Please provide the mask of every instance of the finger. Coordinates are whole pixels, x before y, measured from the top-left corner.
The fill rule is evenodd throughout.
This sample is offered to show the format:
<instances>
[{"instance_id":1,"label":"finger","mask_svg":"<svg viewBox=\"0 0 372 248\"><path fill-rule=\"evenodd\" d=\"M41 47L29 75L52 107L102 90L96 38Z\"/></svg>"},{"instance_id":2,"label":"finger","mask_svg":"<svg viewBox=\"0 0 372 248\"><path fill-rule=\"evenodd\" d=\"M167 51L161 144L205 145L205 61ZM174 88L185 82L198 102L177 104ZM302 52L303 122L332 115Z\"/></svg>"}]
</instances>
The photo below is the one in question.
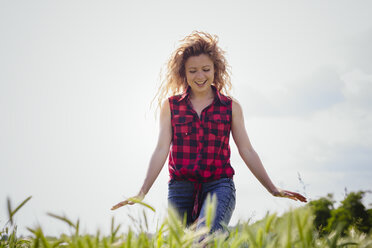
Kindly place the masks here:
<instances>
[{"instance_id":1,"label":"finger","mask_svg":"<svg viewBox=\"0 0 372 248\"><path fill-rule=\"evenodd\" d=\"M112 207L111 210L114 210L120 207L121 206L116 205Z\"/></svg>"},{"instance_id":2,"label":"finger","mask_svg":"<svg viewBox=\"0 0 372 248\"><path fill-rule=\"evenodd\" d=\"M110 209L113 210L114 210L120 207L124 206L128 204L128 203L127 199L126 201L123 201L117 204Z\"/></svg>"},{"instance_id":3,"label":"finger","mask_svg":"<svg viewBox=\"0 0 372 248\"><path fill-rule=\"evenodd\" d=\"M124 205L121 204L118 204L114 206L110 209L113 210L114 210Z\"/></svg>"},{"instance_id":4,"label":"finger","mask_svg":"<svg viewBox=\"0 0 372 248\"><path fill-rule=\"evenodd\" d=\"M285 190L280 190L277 192L273 193L274 196L288 198L296 201L307 202L306 198L300 194L298 193L293 192Z\"/></svg>"},{"instance_id":5,"label":"finger","mask_svg":"<svg viewBox=\"0 0 372 248\"><path fill-rule=\"evenodd\" d=\"M304 196L300 195L296 197L302 202L307 202L307 200Z\"/></svg>"},{"instance_id":6,"label":"finger","mask_svg":"<svg viewBox=\"0 0 372 248\"><path fill-rule=\"evenodd\" d=\"M290 198L296 200L296 201L298 200L302 202L307 202L306 198L300 194L298 193L286 191L288 192L285 192L291 196Z\"/></svg>"},{"instance_id":7,"label":"finger","mask_svg":"<svg viewBox=\"0 0 372 248\"><path fill-rule=\"evenodd\" d=\"M305 197L302 195L298 193L292 192L291 192L294 196L295 197L299 200L303 202L307 202L306 197Z\"/></svg>"},{"instance_id":8,"label":"finger","mask_svg":"<svg viewBox=\"0 0 372 248\"><path fill-rule=\"evenodd\" d=\"M286 198L287 198L297 201L298 199L294 196L290 194L287 193L283 196Z\"/></svg>"}]
</instances>

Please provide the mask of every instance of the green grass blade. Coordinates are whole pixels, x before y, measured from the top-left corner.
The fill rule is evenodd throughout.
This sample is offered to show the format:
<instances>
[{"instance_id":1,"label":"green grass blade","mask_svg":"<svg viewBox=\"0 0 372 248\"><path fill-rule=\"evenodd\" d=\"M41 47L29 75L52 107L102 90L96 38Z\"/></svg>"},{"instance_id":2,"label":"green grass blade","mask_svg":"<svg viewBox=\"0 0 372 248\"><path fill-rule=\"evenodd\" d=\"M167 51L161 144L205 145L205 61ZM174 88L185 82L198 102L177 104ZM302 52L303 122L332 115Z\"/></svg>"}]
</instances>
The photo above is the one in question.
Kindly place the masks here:
<instances>
[{"instance_id":1,"label":"green grass blade","mask_svg":"<svg viewBox=\"0 0 372 248\"><path fill-rule=\"evenodd\" d=\"M270 230L272 223L274 220L276 216L275 214L271 215L270 215L267 220L265 226L265 233L268 233Z\"/></svg>"},{"instance_id":2,"label":"green grass blade","mask_svg":"<svg viewBox=\"0 0 372 248\"><path fill-rule=\"evenodd\" d=\"M140 204L150 209L154 212L156 212L154 208L148 204L143 202L143 201L140 200L136 198L132 197L130 198L128 198L128 200L133 202L136 203Z\"/></svg>"},{"instance_id":3,"label":"green grass blade","mask_svg":"<svg viewBox=\"0 0 372 248\"><path fill-rule=\"evenodd\" d=\"M97 230L96 236L95 239L95 247L99 247L100 235L100 230Z\"/></svg>"},{"instance_id":4,"label":"green grass blade","mask_svg":"<svg viewBox=\"0 0 372 248\"><path fill-rule=\"evenodd\" d=\"M66 243L65 242L64 240L59 240L57 241L52 244L52 248L60 247L62 243Z\"/></svg>"},{"instance_id":5,"label":"green grass blade","mask_svg":"<svg viewBox=\"0 0 372 248\"><path fill-rule=\"evenodd\" d=\"M9 196L7 199L7 205L9 220L11 223L12 225L13 223L12 213L11 206L11 202Z\"/></svg>"},{"instance_id":6,"label":"green grass blade","mask_svg":"<svg viewBox=\"0 0 372 248\"><path fill-rule=\"evenodd\" d=\"M103 246L105 248L109 248L109 245L106 237L105 236L102 240Z\"/></svg>"},{"instance_id":7,"label":"green grass blade","mask_svg":"<svg viewBox=\"0 0 372 248\"><path fill-rule=\"evenodd\" d=\"M129 229L127 236L126 243L126 247L133 247L131 246L133 235L133 233L131 229Z\"/></svg>"},{"instance_id":8,"label":"green grass blade","mask_svg":"<svg viewBox=\"0 0 372 248\"><path fill-rule=\"evenodd\" d=\"M164 242L163 239L163 232L164 224L163 224L158 231L157 236L157 241L156 239L157 246L155 247L162 247Z\"/></svg>"},{"instance_id":9,"label":"green grass blade","mask_svg":"<svg viewBox=\"0 0 372 248\"><path fill-rule=\"evenodd\" d=\"M48 216L58 219L66 223L71 227L74 227L76 230L76 228L75 224L71 223L73 222L68 219L68 218L64 216L60 216L52 213L47 213Z\"/></svg>"},{"instance_id":10,"label":"green grass blade","mask_svg":"<svg viewBox=\"0 0 372 248\"><path fill-rule=\"evenodd\" d=\"M287 236L286 243L285 247L287 248L291 248L292 246L292 226L293 216L292 212L290 212L287 218L288 223L287 224Z\"/></svg>"},{"instance_id":11,"label":"green grass blade","mask_svg":"<svg viewBox=\"0 0 372 248\"><path fill-rule=\"evenodd\" d=\"M111 233L112 235L114 233L115 225L114 221L115 223L114 216L112 216L111 223Z\"/></svg>"},{"instance_id":12,"label":"green grass blade","mask_svg":"<svg viewBox=\"0 0 372 248\"><path fill-rule=\"evenodd\" d=\"M26 229L30 232L35 235L36 232L37 231L31 228L27 227Z\"/></svg>"},{"instance_id":13,"label":"green grass blade","mask_svg":"<svg viewBox=\"0 0 372 248\"><path fill-rule=\"evenodd\" d=\"M75 232L75 236L78 237L79 235L80 220L78 219L76 224L75 227L76 225Z\"/></svg>"},{"instance_id":14,"label":"green grass blade","mask_svg":"<svg viewBox=\"0 0 372 248\"><path fill-rule=\"evenodd\" d=\"M307 247L306 244L304 236L303 224L302 226L301 220L298 214L295 214L295 218L299 234L301 243L302 243L302 247Z\"/></svg>"},{"instance_id":15,"label":"green grass blade","mask_svg":"<svg viewBox=\"0 0 372 248\"><path fill-rule=\"evenodd\" d=\"M248 247L258 247L258 245L256 241L255 236L252 231L250 227L247 226L244 228L246 235L247 233L248 239L250 242L251 246Z\"/></svg>"},{"instance_id":16,"label":"green grass blade","mask_svg":"<svg viewBox=\"0 0 372 248\"><path fill-rule=\"evenodd\" d=\"M206 226L210 229L211 229L213 222L212 224L215 214L216 203L217 201L215 193L212 197L208 194L206 201L206 211L205 218Z\"/></svg>"},{"instance_id":17,"label":"green grass blade","mask_svg":"<svg viewBox=\"0 0 372 248\"><path fill-rule=\"evenodd\" d=\"M354 242L345 242L347 243L339 244L338 247L347 247L351 245L352 245L355 246L353 245L357 246L360 245L358 243Z\"/></svg>"},{"instance_id":18,"label":"green grass blade","mask_svg":"<svg viewBox=\"0 0 372 248\"><path fill-rule=\"evenodd\" d=\"M121 224L119 224L116 228L115 225L114 217L112 217L111 226L111 243L114 243L116 239L116 236L121 226Z\"/></svg>"},{"instance_id":19,"label":"green grass blade","mask_svg":"<svg viewBox=\"0 0 372 248\"><path fill-rule=\"evenodd\" d=\"M259 247L263 247L263 229L261 228L259 228L256 235L256 242L258 246Z\"/></svg>"},{"instance_id":20,"label":"green grass blade","mask_svg":"<svg viewBox=\"0 0 372 248\"><path fill-rule=\"evenodd\" d=\"M8 240L9 247L16 247L16 245L15 245L17 240L16 239L16 230L17 228L15 227L9 237L9 242Z\"/></svg>"},{"instance_id":21,"label":"green grass blade","mask_svg":"<svg viewBox=\"0 0 372 248\"><path fill-rule=\"evenodd\" d=\"M145 210L143 210L143 215L145 223L146 231L150 230L149 229L147 216Z\"/></svg>"},{"instance_id":22,"label":"green grass blade","mask_svg":"<svg viewBox=\"0 0 372 248\"><path fill-rule=\"evenodd\" d=\"M41 240L43 247L48 248L52 247L51 246L44 235L41 228L39 227L36 231L37 236L39 240Z\"/></svg>"},{"instance_id":23,"label":"green grass blade","mask_svg":"<svg viewBox=\"0 0 372 248\"><path fill-rule=\"evenodd\" d=\"M87 235L86 237L85 235L85 238L88 248L93 248L94 247L93 244L92 239L94 238L91 238L91 237Z\"/></svg>"},{"instance_id":24,"label":"green grass blade","mask_svg":"<svg viewBox=\"0 0 372 248\"><path fill-rule=\"evenodd\" d=\"M32 197L33 196L30 196L26 198L22 203L17 206L15 210L11 211L11 216L13 217L17 211L25 205Z\"/></svg>"}]
</instances>

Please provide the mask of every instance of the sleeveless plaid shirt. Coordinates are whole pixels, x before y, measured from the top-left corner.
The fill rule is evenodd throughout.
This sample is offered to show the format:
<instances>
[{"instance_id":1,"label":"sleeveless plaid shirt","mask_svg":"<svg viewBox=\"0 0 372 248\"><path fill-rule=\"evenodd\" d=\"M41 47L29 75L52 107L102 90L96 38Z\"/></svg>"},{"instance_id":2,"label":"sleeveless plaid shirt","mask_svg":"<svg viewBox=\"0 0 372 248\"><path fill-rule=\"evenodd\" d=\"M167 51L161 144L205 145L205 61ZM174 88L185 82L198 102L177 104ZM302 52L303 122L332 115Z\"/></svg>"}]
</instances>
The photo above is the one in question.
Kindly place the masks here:
<instances>
[{"instance_id":1,"label":"sleeveless plaid shirt","mask_svg":"<svg viewBox=\"0 0 372 248\"><path fill-rule=\"evenodd\" d=\"M189 97L191 89L190 87L181 95L171 96L169 100L171 112L172 140L169 157L169 172L171 179L178 180L186 180L199 183L211 181L223 178L233 178L234 171L230 164L230 151L229 140L231 127L232 113L232 99L222 94L213 86L211 86L215 96L213 103L204 109L201 113L200 119L192 106Z\"/></svg>"}]
</instances>

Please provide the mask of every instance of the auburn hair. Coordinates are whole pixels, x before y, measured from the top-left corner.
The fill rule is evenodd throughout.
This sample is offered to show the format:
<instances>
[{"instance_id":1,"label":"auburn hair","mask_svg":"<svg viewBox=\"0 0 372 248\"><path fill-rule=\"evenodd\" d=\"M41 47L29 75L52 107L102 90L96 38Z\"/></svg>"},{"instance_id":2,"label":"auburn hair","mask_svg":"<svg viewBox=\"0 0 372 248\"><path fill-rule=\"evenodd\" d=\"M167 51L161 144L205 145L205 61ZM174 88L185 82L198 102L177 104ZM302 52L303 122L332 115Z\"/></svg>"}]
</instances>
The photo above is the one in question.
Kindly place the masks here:
<instances>
[{"instance_id":1,"label":"auburn hair","mask_svg":"<svg viewBox=\"0 0 372 248\"><path fill-rule=\"evenodd\" d=\"M180 41L178 46L174 52L171 55L166 65L166 69L165 74L160 76L160 86L154 99L157 98L158 106L159 107L164 99L170 96L180 94L186 90L188 85L186 79L185 64L188 58L192 56L197 56L201 54L206 54L213 61L214 67L214 80L212 84L216 87L219 92L229 95L231 88L230 68L225 57L225 51L218 46L218 37L205 32L193 31L192 33Z\"/></svg>"}]
</instances>

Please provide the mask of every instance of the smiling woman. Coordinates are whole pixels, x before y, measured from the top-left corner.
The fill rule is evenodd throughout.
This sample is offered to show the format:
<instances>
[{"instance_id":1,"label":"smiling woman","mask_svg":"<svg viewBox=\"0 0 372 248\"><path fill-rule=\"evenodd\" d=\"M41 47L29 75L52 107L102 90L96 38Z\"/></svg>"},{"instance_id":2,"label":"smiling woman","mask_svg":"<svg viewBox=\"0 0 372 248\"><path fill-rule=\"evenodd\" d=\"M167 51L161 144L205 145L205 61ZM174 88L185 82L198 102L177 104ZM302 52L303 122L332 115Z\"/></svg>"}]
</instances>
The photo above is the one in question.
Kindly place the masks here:
<instances>
[{"instance_id":1,"label":"smiling woman","mask_svg":"<svg viewBox=\"0 0 372 248\"><path fill-rule=\"evenodd\" d=\"M205 88L210 87L214 80L214 70L213 61L205 54L201 54L197 56L193 56L188 59L185 64L186 76L186 80L188 84L191 88L193 92L205 92Z\"/></svg>"},{"instance_id":2,"label":"smiling woman","mask_svg":"<svg viewBox=\"0 0 372 248\"><path fill-rule=\"evenodd\" d=\"M146 177L141 189L135 198L139 200L144 199L162 168L168 155L169 159L168 165L170 177L168 188L168 203L177 210L181 217L185 217L188 225L196 222L197 227L205 226L206 204L208 197L212 196L216 198L215 214L211 227L211 232L220 230L230 222L236 201L233 177L235 173L230 163L230 151L229 140L231 132L242 159L255 176L272 195L280 197L285 197L306 202L306 198L297 193L279 189L272 183L257 154L251 144L246 131L241 106L237 101L225 95L231 86L227 63L224 56L224 52L217 46L218 37L202 32L194 32L182 40L180 45L172 55L168 63L168 70L166 78L158 93L159 104L171 91L170 97L162 103L160 114L160 131L157 145L150 161ZM128 199L115 205L111 209L116 209L127 204L134 204L133 200Z\"/></svg>"},{"instance_id":3,"label":"smiling woman","mask_svg":"<svg viewBox=\"0 0 372 248\"><path fill-rule=\"evenodd\" d=\"M199 68L206 72L209 68L213 73L213 78L212 82L219 92L228 94L231 87L231 81L229 71L229 67L224 55L225 53L218 45L218 37L202 32L194 32L180 41L178 48L172 53L168 62L167 67L166 75L158 92L157 91L158 100L158 104L160 107L162 102L168 95L174 95L183 93L186 89L188 85L187 76L197 72L197 68L186 68L186 64L190 58L189 64L195 61L195 57L201 56L205 64L205 68ZM209 61L205 61L208 57Z\"/></svg>"}]
</instances>

